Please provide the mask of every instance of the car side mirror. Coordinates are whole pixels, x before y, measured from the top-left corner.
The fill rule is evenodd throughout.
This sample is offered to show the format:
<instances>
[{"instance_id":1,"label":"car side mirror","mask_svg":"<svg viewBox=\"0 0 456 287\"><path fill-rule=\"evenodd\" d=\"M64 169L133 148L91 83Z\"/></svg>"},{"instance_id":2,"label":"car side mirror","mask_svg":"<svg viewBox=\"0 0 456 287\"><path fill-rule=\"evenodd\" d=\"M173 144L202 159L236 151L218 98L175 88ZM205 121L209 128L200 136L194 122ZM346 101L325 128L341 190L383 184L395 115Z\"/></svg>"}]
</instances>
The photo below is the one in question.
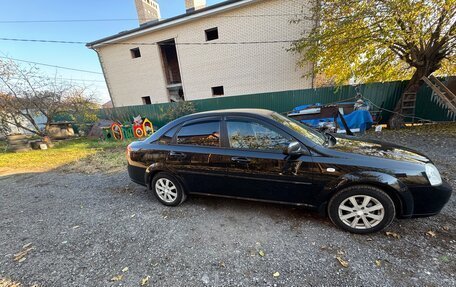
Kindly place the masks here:
<instances>
[{"instance_id":1,"label":"car side mirror","mask_svg":"<svg viewBox=\"0 0 456 287\"><path fill-rule=\"evenodd\" d=\"M299 142L295 141L289 144L287 148L284 149L284 154L291 156L297 156L305 154L307 154L306 150L305 150Z\"/></svg>"}]
</instances>

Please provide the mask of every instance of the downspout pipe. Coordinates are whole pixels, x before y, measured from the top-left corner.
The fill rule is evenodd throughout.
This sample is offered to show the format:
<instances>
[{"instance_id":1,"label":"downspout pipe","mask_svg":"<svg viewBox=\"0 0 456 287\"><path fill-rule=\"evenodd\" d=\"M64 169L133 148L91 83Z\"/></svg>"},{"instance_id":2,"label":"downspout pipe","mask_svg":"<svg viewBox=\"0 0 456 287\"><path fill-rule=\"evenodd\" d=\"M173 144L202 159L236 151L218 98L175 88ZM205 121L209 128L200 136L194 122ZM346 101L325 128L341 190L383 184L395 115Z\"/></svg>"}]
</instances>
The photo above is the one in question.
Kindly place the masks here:
<instances>
[{"instance_id":1,"label":"downspout pipe","mask_svg":"<svg viewBox=\"0 0 456 287\"><path fill-rule=\"evenodd\" d=\"M98 58L102 71L103 75L108 91L111 101L113 108L115 108L115 103L112 97L112 95L110 85L108 80L107 77L101 56L98 50L97 49L90 46L89 48L93 50L97 53Z\"/></svg>"}]
</instances>

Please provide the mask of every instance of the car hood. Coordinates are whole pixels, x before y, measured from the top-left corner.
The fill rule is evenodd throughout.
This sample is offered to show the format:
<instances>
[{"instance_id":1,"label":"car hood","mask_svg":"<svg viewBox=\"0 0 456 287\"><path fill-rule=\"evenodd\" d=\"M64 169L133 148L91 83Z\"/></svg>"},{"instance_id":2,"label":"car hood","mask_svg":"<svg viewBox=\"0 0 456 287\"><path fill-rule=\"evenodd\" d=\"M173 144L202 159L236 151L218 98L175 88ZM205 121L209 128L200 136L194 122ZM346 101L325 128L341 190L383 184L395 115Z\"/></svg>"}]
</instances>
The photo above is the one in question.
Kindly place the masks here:
<instances>
[{"instance_id":1,"label":"car hood","mask_svg":"<svg viewBox=\"0 0 456 287\"><path fill-rule=\"evenodd\" d=\"M426 156L414 150L404 147L397 145L391 144L384 142L372 140L366 140L354 138L342 137L336 137L337 142L334 146L330 147L330 149L339 151L344 152L376 157L390 159L394 160L411 162L418 163L426 163L430 161Z\"/></svg>"}]
</instances>

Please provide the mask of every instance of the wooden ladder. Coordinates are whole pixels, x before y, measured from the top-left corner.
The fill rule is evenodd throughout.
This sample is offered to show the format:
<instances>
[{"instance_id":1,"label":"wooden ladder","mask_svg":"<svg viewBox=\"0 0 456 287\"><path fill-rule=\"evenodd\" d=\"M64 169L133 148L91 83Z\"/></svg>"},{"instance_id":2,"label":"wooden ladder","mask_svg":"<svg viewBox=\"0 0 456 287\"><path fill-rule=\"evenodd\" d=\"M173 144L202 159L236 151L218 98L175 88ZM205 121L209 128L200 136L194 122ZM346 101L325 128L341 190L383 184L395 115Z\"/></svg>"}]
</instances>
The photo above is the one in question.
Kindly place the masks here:
<instances>
[{"instance_id":1,"label":"wooden ladder","mask_svg":"<svg viewBox=\"0 0 456 287\"><path fill-rule=\"evenodd\" d=\"M428 77L430 78L424 77L422 79L433 91L431 100L439 105L439 107L447 109L447 116L451 117L454 121L456 118L456 95L451 92L442 82L432 75Z\"/></svg>"},{"instance_id":2,"label":"wooden ladder","mask_svg":"<svg viewBox=\"0 0 456 287\"><path fill-rule=\"evenodd\" d=\"M406 118L411 118L413 123L415 121L415 117L416 99L417 93L415 92L407 92L403 94L401 102L400 114Z\"/></svg>"}]
</instances>

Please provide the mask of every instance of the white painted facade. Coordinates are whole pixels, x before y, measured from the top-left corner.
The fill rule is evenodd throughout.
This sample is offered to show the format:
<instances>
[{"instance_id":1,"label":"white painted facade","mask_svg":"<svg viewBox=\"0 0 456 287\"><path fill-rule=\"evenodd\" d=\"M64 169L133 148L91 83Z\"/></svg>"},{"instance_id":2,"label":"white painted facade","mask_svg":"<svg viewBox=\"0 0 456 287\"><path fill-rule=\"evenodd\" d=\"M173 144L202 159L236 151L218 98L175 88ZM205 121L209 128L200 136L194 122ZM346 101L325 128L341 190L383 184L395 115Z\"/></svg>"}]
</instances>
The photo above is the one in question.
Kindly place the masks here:
<instances>
[{"instance_id":1,"label":"white painted facade","mask_svg":"<svg viewBox=\"0 0 456 287\"><path fill-rule=\"evenodd\" d=\"M207 7L200 12L136 31L116 37L87 44L98 52L113 103L115 107L143 104L143 97L150 97L152 103L170 102L167 82L160 47L156 45L142 45L138 43L154 43L174 39L178 57L182 87L185 100L214 98L212 87L223 86L225 96L232 96L310 88L312 79L303 77L311 68L310 64L304 68L297 68L297 56L288 50L290 43L251 43L258 42L289 41L298 39L313 27L311 22L296 24L289 22L297 17L292 14L311 13L303 7L308 2L296 0L244 0L214 8ZM207 41L205 30L217 27L219 39ZM130 49L139 48L141 57L133 58ZM193 45L200 42L203 45ZM112 44L115 42L124 44ZM243 42L251 44L239 44Z\"/></svg>"}]
</instances>

